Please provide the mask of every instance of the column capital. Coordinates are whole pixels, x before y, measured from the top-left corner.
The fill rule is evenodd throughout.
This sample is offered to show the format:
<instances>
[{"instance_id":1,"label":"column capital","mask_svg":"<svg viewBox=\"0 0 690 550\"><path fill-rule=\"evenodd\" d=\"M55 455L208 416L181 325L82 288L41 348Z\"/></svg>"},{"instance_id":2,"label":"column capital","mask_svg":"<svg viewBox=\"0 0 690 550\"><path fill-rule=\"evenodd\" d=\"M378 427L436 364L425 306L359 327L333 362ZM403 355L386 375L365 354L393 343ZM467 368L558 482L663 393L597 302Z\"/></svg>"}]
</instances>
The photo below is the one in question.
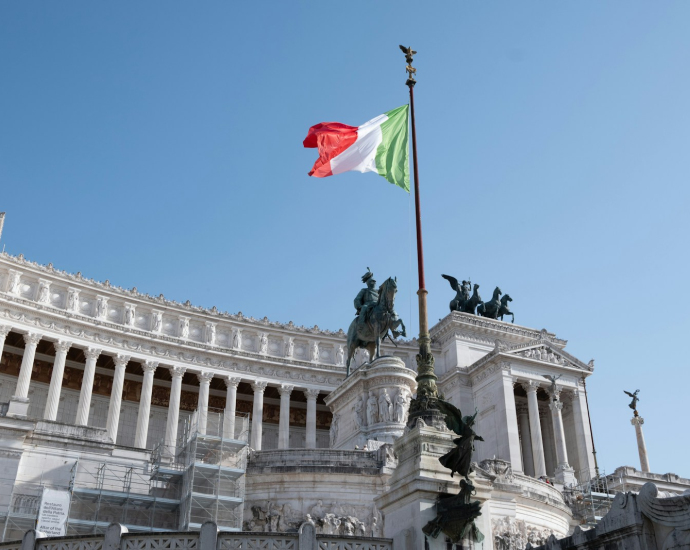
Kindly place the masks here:
<instances>
[{"instance_id":1,"label":"column capital","mask_svg":"<svg viewBox=\"0 0 690 550\"><path fill-rule=\"evenodd\" d=\"M215 374L212 372L200 372L202 373L197 373L197 377L201 385L202 384L209 384Z\"/></svg>"},{"instance_id":2,"label":"column capital","mask_svg":"<svg viewBox=\"0 0 690 550\"><path fill-rule=\"evenodd\" d=\"M554 401L556 400L549 402L549 408L553 411L559 410L559 414L561 410L562 412L563 407L563 403L560 401Z\"/></svg>"},{"instance_id":3,"label":"column capital","mask_svg":"<svg viewBox=\"0 0 690 550\"><path fill-rule=\"evenodd\" d=\"M228 389L232 388L236 389L241 381L241 378L237 377L232 377L228 376L228 377L224 379L225 384Z\"/></svg>"},{"instance_id":4,"label":"column capital","mask_svg":"<svg viewBox=\"0 0 690 550\"><path fill-rule=\"evenodd\" d=\"M142 365L142 368L144 372L145 373L149 372L154 373L156 369L158 366L158 362L156 361L149 360L145 360Z\"/></svg>"},{"instance_id":5,"label":"column capital","mask_svg":"<svg viewBox=\"0 0 690 550\"><path fill-rule=\"evenodd\" d=\"M39 343L43 336L42 334L33 332L29 332L23 335L23 337L26 345L36 345Z\"/></svg>"},{"instance_id":6,"label":"column capital","mask_svg":"<svg viewBox=\"0 0 690 550\"><path fill-rule=\"evenodd\" d=\"M0 325L0 337L4 339L11 330L11 326L7 325Z\"/></svg>"},{"instance_id":7,"label":"column capital","mask_svg":"<svg viewBox=\"0 0 690 550\"><path fill-rule=\"evenodd\" d=\"M636 426L640 426L644 424L644 420L643 417L639 416L634 416L631 420L631 425Z\"/></svg>"},{"instance_id":8,"label":"column capital","mask_svg":"<svg viewBox=\"0 0 690 550\"><path fill-rule=\"evenodd\" d=\"M537 391L539 387L541 387L540 383L536 381L532 380L527 380L529 381L523 381L521 384L523 388L528 394Z\"/></svg>"},{"instance_id":9,"label":"column capital","mask_svg":"<svg viewBox=\"0 0 690 550\"><path fill-rule=\"evenodd\" d=\"M292 385L286 384L282 384L277 388L280 395L283 396L285 395L290 396L294 388L294 386Z\"/></svg>"},{"instance_id":10,"label":"column capital","mask_svg":"<svg viewBox=\"0 0 690 550\"><path fill-rule=\"evenodd\" d=\"M63 340L59 340L53 343L56 352L66 352L71 348L72 344L72 342Z\"/></svg>"},{"instance_id":11,"label":"column capital","mask_svg":"<svg viewBox=\"0 0 690 550\"><path fill-rule=\"evenodd\" d=\"M84 354L87 359L97 359L100 355L102 351L101 349L88 347L85 351L84 349Z\"/></svg>"},{"instance_id":12,"label":"column capital","mask_svg":"<svg viewBox=\"0 0 690 550\"><path fill-rule=\"evenodd\" d=\"M525 404L517 404L516 406L517 414L520 415L528 415L529 411L528 406Z\"/></svg>"},{"instance_id":13,"label":"column capital","mask_svg":"<svg viewBox=\"0 0 690 550\"><path fill-rule=\"evenodd\" d=\"M176 366L171 366L170 368L169 366L169 371L173 379L178 378L182 378L186 371L186 367Z\"/></svg>"},{"instance_id":14,"label":"column capital","mask_svg":"<svg viewBox=\"0 0 690 550\"><path fill-rule=\"evenodd\" d=\"M313 399L311 400L316 400L321 390L317 389L310 388L303 391L304 394L307 399L308 400Z\"/></svg>"},{"instance_id":15,"label":"column capital","mask_svg":"<svg viewBox=\"0 0 690 550\"><path fill-rule=\"evenodd\" d=\"M130 356L122 354L118 354L113 358L116 368L121 367L125 367L130 360Z\"/></svg>"},{"instance_id":16,"label":"column capital","mask_svg":"<svg viewBox=\"0 0 690 550\"><path fill-rule=\"evenodd\" d=\"M267 381L262 381L256 380L251 382L251 386L255 393L264 393L268 383Z\"/></svg>"}]
</instances>

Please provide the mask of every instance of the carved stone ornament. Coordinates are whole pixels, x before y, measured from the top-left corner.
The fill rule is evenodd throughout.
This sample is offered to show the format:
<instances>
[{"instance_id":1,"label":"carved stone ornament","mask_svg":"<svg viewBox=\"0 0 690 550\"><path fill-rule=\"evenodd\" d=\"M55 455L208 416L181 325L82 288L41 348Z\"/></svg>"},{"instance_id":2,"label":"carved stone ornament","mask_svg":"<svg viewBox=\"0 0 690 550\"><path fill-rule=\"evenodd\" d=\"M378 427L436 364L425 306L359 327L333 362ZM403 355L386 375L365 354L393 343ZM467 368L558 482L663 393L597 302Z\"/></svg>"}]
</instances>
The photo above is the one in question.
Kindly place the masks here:
<instances>
[{"instance_id":1,"label":"carved stone ornament","mask_svg":"<svg viewBox=\"0 0 690 550\"><path fill-rule=\"evenodd\" d=\"M553 534L552 530L541 528L527 524L524 520L520 520L510 517L492 518L492 532L494 544L494 550L522 550L530 543L533 547L545 544L549 536Z\"/></svg>"}]
</instances>

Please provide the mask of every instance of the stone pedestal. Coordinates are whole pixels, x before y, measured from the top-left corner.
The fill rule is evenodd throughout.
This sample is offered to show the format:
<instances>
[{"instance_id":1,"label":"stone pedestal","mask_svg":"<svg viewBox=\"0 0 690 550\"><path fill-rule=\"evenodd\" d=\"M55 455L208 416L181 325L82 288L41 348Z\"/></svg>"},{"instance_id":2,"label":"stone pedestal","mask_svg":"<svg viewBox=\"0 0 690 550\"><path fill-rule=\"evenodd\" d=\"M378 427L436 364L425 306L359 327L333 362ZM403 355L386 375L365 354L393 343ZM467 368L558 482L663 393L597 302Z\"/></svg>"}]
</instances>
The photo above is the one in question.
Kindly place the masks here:
<instances>
[{"instance_id":1,"label":"stone pedestal","mask_svg":"<svg viewBox=\"0 0 690 550\"><path fill-rule=\"evenodd\" d=\"M398 460L398 465L389 482L390 489L375 500L376 506L384 515L384 537L393 539L395 550L416 550L425 548L425 538L422 528L437 516L436 504L439 493L457 494L459 490L459 476L451 478L450 471L442 466L438 459L453 448L454 433L425 425L424 421L418 420L413 428L394 442L394 450ZM428 538L430 550L446 550L445 536L441 534L436 539ZM490 531L484 524L483 517L479 517L478 526L483 533L490 536ZM476 483L478 500L483 501L485 489L482 485Z\"/></svg>"},{"instance_id":2,"label":"stone pedestal","mask_svg":"<svg viewBox=\"0 0 690 550\"><path fill-rule=\"evenodd\" d=\"M410 399L416 388L415 373L406 367L403 361L395 356L382 357L362 366L351 374L336 390L326 396L325 401L333 413L333 421L336 427L332 432L331 446L335 449L353 449L357 446L363 449L369 440L385 443L392 443L404 433Z\"/></svg>"},{"instance_id":3,"label":"stone pedestal","mask_svg":"<svg viewBox=\"0 0 690 550\"><path fill-rule=\"evenodd\" d=\"M8 417L12 417L20 419L27 419L28 411L30 400L26 397L11 396L10 400L9 407L7 414Z\"/></svg>"},{"instance_id":4,"label":"stone pedestal","mask_svg":"<svg viewBox=\"0 0 690 550\"><path fill-rule=\"evenodd\" d=\"M565 487L570 487L577 484L577 480L573 468L566 464L567 465L561 465L556 468L555 474L555 478L557 482L561 484Z\"/></svg>"}]
</instances>

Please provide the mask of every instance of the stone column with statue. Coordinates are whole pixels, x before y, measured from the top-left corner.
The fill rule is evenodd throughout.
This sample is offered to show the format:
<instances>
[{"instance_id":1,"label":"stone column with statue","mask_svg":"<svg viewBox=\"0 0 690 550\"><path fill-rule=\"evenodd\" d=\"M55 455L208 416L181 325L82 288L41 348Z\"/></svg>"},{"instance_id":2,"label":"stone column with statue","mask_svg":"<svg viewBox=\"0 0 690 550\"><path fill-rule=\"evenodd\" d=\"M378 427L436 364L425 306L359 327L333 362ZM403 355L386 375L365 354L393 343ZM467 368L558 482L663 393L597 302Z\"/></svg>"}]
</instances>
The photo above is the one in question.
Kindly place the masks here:
<instances>
[{"instance_id":1,"label":"stone column with statue","mask_svg":"<svg viewBox=\"0 0 690 550\"><path fill-rule=\"evenodd\" d=\"M636 407L638 401L640 400L638 396L640 390L638 389L631 393L632 392L625 391L623 392L632 398L632 400L628 406L633 410L634 415L630 422L635 428L638 450L642 472L650 472L649 462L648 459L646 445L642 428L644 420L639 414Z\"/></svg>"}]
</instances>

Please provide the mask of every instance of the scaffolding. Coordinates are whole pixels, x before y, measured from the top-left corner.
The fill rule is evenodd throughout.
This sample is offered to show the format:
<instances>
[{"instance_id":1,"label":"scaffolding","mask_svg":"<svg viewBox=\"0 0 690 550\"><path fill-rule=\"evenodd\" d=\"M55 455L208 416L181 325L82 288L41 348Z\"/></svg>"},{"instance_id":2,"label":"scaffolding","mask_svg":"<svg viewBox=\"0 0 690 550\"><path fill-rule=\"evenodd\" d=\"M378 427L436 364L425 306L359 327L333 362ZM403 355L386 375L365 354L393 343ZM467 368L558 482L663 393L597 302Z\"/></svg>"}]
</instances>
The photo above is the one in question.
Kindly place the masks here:
<instances>
[{"instance_id":1,"label":"scaffolding","mask_svg":"<svg viewBox=\"0 0 690 550\"><path fill-rule=\"evenodd\" d=\"M70 505L67 524L67 535L79 535L103 532L113 522L123 524L132 532L198 529L206 521L215 521L223 530L240 530L242 525L249 418L248 414L226 419L223 410L208 410L206 432L199 434L199 416L196 412L183 425L182 434L175 446L169 447L160 444L153 451L149 462L132 464L110 458L97 459L79 455L71 466L69 480L64 479L62 484L42 478L36 482L25 482L17 477L5 490L10 493L9 504L0 533L3 541L20 538L26 530L35 528L44 488L70 491Z\"/></svg>"},{"instance_id":2,"label":"scaffolding","mask_svg":"<svg viewBox=\"0 0 690 550\"><path fill-rule=\"evenodd\" d=\"M182 504L182 529L198 529L205 521L214 521L222 530L241 531L245 488L245 476L247 457L248 415L234 417L232 424L224 416L223 411L209 410L205 430L199 430L199 414L192 415L189 437L184 449L184 468L183 472L184 498Z\"/></svg>"},{"instance_id":3,"label":"scaffolding","mask_svg":"<svg viewBox=\"0 0 690 550\"><path fill-rule=\"evenodd\" d=\"M67 534L74 535L102 532L111 523L121 523L131 531L176 530L179 522L180 498L180 484L173 479L163 484L153 477L151 465L134 465L105 462L79 461L77 471L73 484Z\"/></svg>"},{"instance_id":4,"label":"scaffolding","mask_svg":"<svg viewBox=\"0 0 690 550\"><path fill-rule=\"evenodd\" d=\"M583 470L577 477L579 483L574 487L564 489L564 497L568 503L576 519L580 521L581 525L593 527L607 514L611 507L615 494L609 485L609 478L603 473L593 476L589 470Z\"/></svg>"}]
</instances>

